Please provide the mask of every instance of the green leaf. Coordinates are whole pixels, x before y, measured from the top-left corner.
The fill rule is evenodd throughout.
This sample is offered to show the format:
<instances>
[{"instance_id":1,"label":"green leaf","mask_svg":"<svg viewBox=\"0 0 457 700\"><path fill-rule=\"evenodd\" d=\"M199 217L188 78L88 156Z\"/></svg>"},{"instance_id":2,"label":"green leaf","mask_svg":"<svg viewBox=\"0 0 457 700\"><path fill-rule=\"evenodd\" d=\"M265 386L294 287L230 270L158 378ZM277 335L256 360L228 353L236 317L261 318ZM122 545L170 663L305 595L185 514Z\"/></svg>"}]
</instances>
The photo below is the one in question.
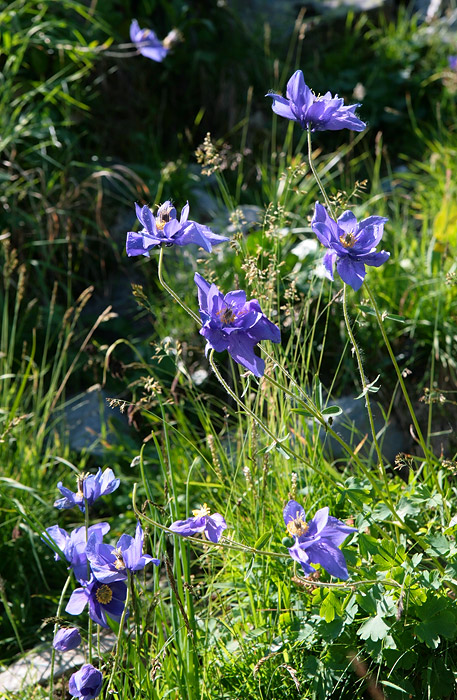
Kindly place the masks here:
<instances>
[{"instance_id":1,"label":"green leaf","mask_svg":"<svg viewBox=\"0 0 457 700\"><path fill-rule=\"evenodd\" d=\"M321 618L323 618L328 623L332 622L336 616L341 616L341 606L340 602L334 592L330 591L323 601L320 607L319 613Z\"/></svg>"},{"instance_id":2,"label":"green leaf","mask_svg":"<svg viewBox=\"0 0 457 700\"><path fill-rule=\"evenodd\" d=\"M300 415L311 418L314 417L312 413L307 410L300 408L292 408L291 411Z\"/></svg>"},{"instance_id":3,"label":"green leaf","mask_svg":"<svg viewBox=\"0 0 457 700\"><path fill-rule=\"evenodd\" d=\"M273 534L273 531L269 531L260 536L254 545L254 549L262 549L268 541L269 541Z\"/></svg>"},{"instance_id":4,"label":"green leaf","mask_svg":"<svg viewBox=\"0 0 457 700\"><path fill-rule=\"evenodd\" d=\"M333 406L329 406L323 409L322 411L322 415L327 416L337 416L339 415L344 411L339 407L335 405Z\"/></svg>"},{"instance_id":5,"label":"green leaf","mask_svg":"<svg viewBox=\"0 0 457 700\"><path fill-rule=\"evenodd\" d=\"M442 637L451 640L457 636L456 613L449 603L448 599L442 598L429 598L423 605L418 608L418 616L422 621L416 626L415 631L418 639L426 644L429 648L436 649L440 643Z\"/></svg>"},{"instance_id":6,"label":"green leaf","mask_svg":"<svg viewBox=\"0 0 457 700\"><path fill-rule=\"evenodd\" d=\"M390 628L378 614L364 622L357 632L357 635L364 640L370 639L375 642L386 637Z\"/></svg>"}]
</instances>

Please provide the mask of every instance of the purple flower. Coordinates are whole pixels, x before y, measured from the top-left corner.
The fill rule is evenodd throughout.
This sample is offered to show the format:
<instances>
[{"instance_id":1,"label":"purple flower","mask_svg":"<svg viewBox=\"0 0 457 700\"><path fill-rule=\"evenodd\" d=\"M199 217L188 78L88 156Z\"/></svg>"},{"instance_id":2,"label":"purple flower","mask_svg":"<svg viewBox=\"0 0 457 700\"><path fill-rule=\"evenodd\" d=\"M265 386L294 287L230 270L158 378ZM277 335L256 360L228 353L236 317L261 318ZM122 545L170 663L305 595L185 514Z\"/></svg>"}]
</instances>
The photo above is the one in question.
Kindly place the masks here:
<instances>
[{"instance_id":1,"label":"purple flower","mask_svg":"<svg viewBox=\"0 0 457 700\"><path fill-rule=\"evenodd\" d=\"M140 54L157 62L162 62L168 52L168 47L165 47L163 42L158 39L154 31L150 29L140 29L139 24L135 18L130 25L130 38L133 44L134 43Z\"/></svg>"},{"instance_id":2,"label":"purple flower","mask_svg":"<svg viewBox=\"0 0 457 700\"><path fill-rule=\"evenodd\" d=\"M283 515L288 532L295 540L294 544L289 550L290 556L302 565L305 575L316 571L308 562L319 564L330 574L341 579L348 579L348 573L344 556L338 548L351 533L357 530L348 526L336 518L329 516L328 506L317 511L313 519L306 523L304 509L295 500L290 500L284 508Z\"/></svg>"},{"instance_id":3,"label":"purple flower","mask_svg":"<svg viewBox=\"0 0 457 700\"><path fill-rule=\"evenodd\" d=\"M211 515L206 502L201 509L193 510L193 517L182 520L175 521L170 525L170 529L174 532L184 537L194 535L203 532L207 539L214 543L218 542L223 532L227 527L225 520L218 512Z\"/></svg>"},{"instance_id":4,"label":"purple flower","mask_svg":"<svg viewBox=\"0 0 457 700\"><path fill-rule=\"evenodd\" d=\"M88 580L88 572L86 550L86 531L85 526L81 526L72 531L70 535L63 529L56 525L46 529L42 536L43 541L52 548L56 545L61 551L70 564L69 568L73 569L76 579L81 582ZM109 531L110 527L108 523L103 522L90 526L88 529L89 539L95 542L101 543L104 535ZM60 560L60 556L56 551L55 556L56 561Z\"/></svg>"},{"instance_id":5,"label":"purple flower","mask_svg":"<svg viewBox=\"0 0 457 700\"><path fill-rule=\"evenodd\" d=\"M356 131L361 131L366 128L366 124L356 117L354 113L359 104L344 107L344 100L336 95L333 98L330 92L322 96L317 97L305 83L302 71L297 70L288 81L286 93L287 99L275 93L269 93L265 96L273 98L272 109L276 114L299 123L302 128L316 131L350 129Z\"/></svg>"},{"instance_id":6,"label":"purple flower","mask_svg":"<svg viewBox=\"0 0 457 700\"><path fill-rule=\"evenodd\" d=\"M127 579L127 569L133 573L143 569L150 561L159 567L161 561L143 552L143 531L138 521L136 528L135 538L125 534L118 540L116 548L110 545L104 544L94 536L90 536L87 546L87 555L95 578L100 582L107 583Z\"/></svg>"},{"instance_id":7,"label":"purple flower","mask_svg":"<svg viewBox=\"0 0 457 700\"><path fill-rule=\"evenodd\" d=\"M142 255L149 257L151 248L162 245L170 246L175 244L179 246L194 244L200 246L210 253L213 245L229 240L228 238L213 233L208 227L188 219L189 207L188 201L183 208L178 222L176 209L169 200L159 207L156 217L148 206L141 207L135 203L137 217L143 227L139 233L131 232L127 233L126 251L129 256Z\"/></svg>"},{"instance_id":8,"label":"purple flower","mask_svg":"<svg viewBox=\"0 0 457 700\"><path fill-rule=\"evenodd\" d=\"M388 219L377 216L371 216L358 223L353 213L349 211L344 212L335 222L328 214L324 206L316 202L314 216L311 223L311 227L321 243L330 250L324 256L323 262L328 278L333 280L333 268L336 260L337 270L342 280L356 290L360 289L366 274L365 265L378 267L388 260L390 254L384 250L376 253L375 249L382 238L384 224Z\"/></svg>"},{"instance_id":9,"label":"purple flower","mask_svg":"<svg viewBox=\"0 0 457 700\"><path fill-rule=\"evenodd\" d=\"M108 628L106 617L107 615L113 619L119 621L122 615L127 592L126 584L122 581L113 582L109 584L100 582L91 577L89 582L83 583L82 587L74 590L66 607L66 612L73 615L77 615L81 613L87 604L89 605L89 614L90 618L102 627Z\"/></svg>"},{"instance_id":10,"label":"purple flower","mask_svg":"<svg viewBox=\"0 0 457 700\"><path fill-rule=\"evenodd\" d=\"M453 55L448 57L448 63L451 70L457 70L457 55Z\"/></svg>"},{"instance_id":11,"label":"purple flower","mask_svg":"<svg viewBox=\"0 0 457 700\"><path fill-rule=\"evenodd\" d=\"M206 353L211 346L217 353L227 349L234 360L250 370L255 376L259 377L263 375L265 367L264 361L254 353L254 347L262 340L270 340L276 343L280 342L280 329L264 315L256 298L247 302L245 292L240 290L230 292L224 296L214 284L209 284L200 274L196 273L194 278L198 288L198 295L202 325L200 332L207 340Z\"/></svg>"},{"instance_id":12,"label":"purple flower","mask_svg":"<svg viewBox=\"0 0 457 700\"><path fill-rule=\"evenodd\" d=\"M80 670L72 674L69 681L69 691L72 696L84 700L94 700L101 692L103 681L103 677L101 672L90 664L84 664Z\"/></svg>"},{"instance_id":13,"label":"purple flower","mask_svg":"<svg viewBox=\"0 0 457 700\"><path fill-rule=\"evenodd\" d=\"M63 652L75 649L81 644L81 636L79 630L73 627L65 627L59 629L54 638L52 646L57 650Z\"/></svg>"},{"instance_id":14,"label":"purple flower","mask_svg":"<svg viewBox=\"0 0 457 700\"><path fill-rule=\"evenodd\" d=\"M85 510L85 499L90 506L100 497L111 493L119 487L120 480L115 478L112 470L108 468L102 473L100 467L96 475L80 474L77 479L77 491L73 492L64 486L61 481L56 485L64 497L55 501L54 506L59 509L66 509L78 506L83 513Z\"/></svg>"}]
</instances>

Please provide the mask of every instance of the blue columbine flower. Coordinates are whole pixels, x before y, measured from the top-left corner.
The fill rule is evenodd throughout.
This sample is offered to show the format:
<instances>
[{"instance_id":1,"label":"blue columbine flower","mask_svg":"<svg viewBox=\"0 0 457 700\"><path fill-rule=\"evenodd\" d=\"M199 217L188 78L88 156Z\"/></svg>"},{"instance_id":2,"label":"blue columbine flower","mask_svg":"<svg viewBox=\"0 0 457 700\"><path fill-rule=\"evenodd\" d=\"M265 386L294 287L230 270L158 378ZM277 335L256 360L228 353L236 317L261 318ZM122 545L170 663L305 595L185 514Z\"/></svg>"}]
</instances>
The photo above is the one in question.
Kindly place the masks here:
<instances>
[{"instance_id":1,"label":"blue columbine flower","mask_svg":"<svg viewBox=\"0 0 457 700\"><path fill-rule=\"evenodd\" d=\"M122 581L118 581L110 583L101 583L93 577L88 581L83 586L74 590L67 605L65 610L70 614L77 615L82 612L87 604L89 605L89 614L90 618L102 627L108 628L106 617L107 615L113 619L119 621L123 613L127 590L126 584Z\"/></svg>"},{"instance_id":2,"label":"blue columbine flower","mask_svg":"<svg viewBox=\"0 0 457 700\"><path fill-rule=\"evenodd\" d=\"M316 131L350 129L356 131L361 131L366 128L366 124L356 117L354 113L359 104L344 107L344 100L336 95L333 98L330 92L322 96L316 96L305 83L302 71L298 69L288 81L286 93L287 99L275 93L269 93L265 96L273 98L272 109L276 114L299 123L302 128Z\"/></svg>"},{"instance_id":3,"label":"blue columbine flower","mask_svg":"<svg viewBox=\"0 0 457 700\"><path fill-rule=\"evenodd\" d=\"M42 536L42 540L52 548L56 545L61 551L70 564L69 568L73 569L76 579L81 582L88 580L88 573L86 549L86 530L85 526L81 526L75 529L69 534L63 529L56 525L46 529ZM93 540L94 542L101 543L105 534L109 531L110 527L108 523L104 522L90 526L88 529L89 540ZM60 560L60 556L56 551L55 556L56 561Z\"/></svg>"},{"instance_id":4,"label":"blue columbine flower","mask_svg":"<svg viewBox=\"0 0 457 700\"><path fill-rule=\"evenodd\" d=\"M150 29L140 29L139 24L135 18L130 25L130 37L132 42L142 55L157 62L162 62L168 52L169 47L165 47L164 42L160 41L154 31Z\"/></svg>"},{"instance_id":5,"label":"blue columbine flower","mask_svg":"<svg viewBox=\"0 0 457 700\"><path fill-rule=\"evenodd\" d=\"M131 232L127 233L126 251L129 256L144 255L149 257L151 249L162 244L169 246L174 244L180 246L195 244L211 252L212 246L228 240L229 238L215 234L206 226L188 219L189 211L188 201L182 210L178 222L176 209L169 200L159 207L156 217L148 206L141 207L135 203L137 217L143 227L139 233Z\"/></svg>"},{"instance_id":6,"label":"blue columbine flower","mask_svg":"<svg viewBox=\"0 0 457 700\"><path fill-rule=\"evenodd\" d=\"M84 664L79 671L73 673L69 680L69 691L72 696L84 700L94 700L97 698L101 691L103 683L103 677L101 672L90 664Z\"/></svg>"},{"instance_id":7,"label":"blue columbine flower","mask_svg":"<svg viewBox=\"0 0 457 700\"><path fill-rule=\"evenodd\" d=\"M86 550L93 574L98 581L105 583L126 579L128 570L134 573L142 569L150 562L159 567L161 561L143 552L144 535L139 521L136 527L135 538L125 534L118 540L116 548L110 545L104 544L93 535L89 538Z\"/></svg>"},{"instance_id":8,"label":"blue columbine flower","mask_svg":"<svg viewBox=\"0 0 457 700\"><path fill-rule=\"evenodd\" d=\"M57 650L63 652L76 649L81 643L81 636L79 630L73 627L64 627L59 629L54 638L52 646Z\"/></svg>"},{"instance_id":9,"label":"blue columbine flower","mask_svg":"<svg viewBox=\"0 0 457 700\"><path fill-rule=\"evenodd\" d=\"M314 517L307 524L305 510L295 500L290 500L284 508L283 515L288 533L295 539L295 543L289 550L290 556L302 565L305 575L316 571L308 562L319 564L330 574L341 579L348 579L348 573L344 556L338 548L351 533L357 530L346 525L341 521L329 515L329 508L325 507L317 511Z\"/></svg>"},{"instance_id":10,"label":"blue columbine flower","mask_svg":"<svg viewBox=\"0 0 457 700\"><path fill-rule=\"evenodd\" d=\"M64 497L55 501L54 506L59 509L66 509L78 506L84 514L85 508L85 500L90 506L100 497L111 493L119 487L120 480L115 478L112 470L108 468L102 473L100 467L96 475L82 474L77 476L77 491L73 492L64 486L61 481L56 485Z\"/></svg>"},{"instance_id":11,"label":"blue columbine flower","mask_svg":"<svg viewBox=\"0 0 457 700\"><path fill-rule=\"evenodd\" d=\"M250 370L255 376L259 377L263 375L265 367L264 361L254 353L254 347L262 340L270 340L276 343L280 342L280 329L264 315L256 298L247 302L245 292L240 290L230 292L224 296L214 284L209 284L200 274L196 273L194 279L198 288L198 295L202 325L200 332L207 340L206 353L210 347L219 353L226 349L234 360Z\"/></svg>"},{"instance_id":12,"label":"blue columbine flower","mask_svg":"<svg viewBox=\"0 0 457 700\"><path fill-rule=\"evenodd\" d=\"M336 221L329 216L324 206L316 202L314 215L311 224L312 229L322 244L329 249L324 257L323 262L328 278L333 280L333 268L336 260L337 270L342 280L356 290L360 289L366 274L365 265L378 267L388 260L390 253L385 251L376 252L375 249L382 238L384 224L388 219L377 216L371 216L358 223L353 213L349 211L344 212Z\"/></svg>"},{"instance_id":13,"label":"blue columbine flower","mask_svg":"<svg viewBox=\"0 0 457 700\"><path fill-rule=\"evenodd\" d=\"M450 69L456 71L457 69L457 55L453 55L448 57L448 64L450 68Z\"/></svg>"},{"instance_id":14,"label":"blue columbine flower","mask_svg":"<svg viewBox=\"0 0 457 700\"><path fill-rule=\"evenodd\" d=\"M182 536L192 536L198 533L203 533L212 543L217 543L222 535L222 533L227 527L225 520L219 513L210 514L210 510L205 502L201 509L193 510L193 517L183 520L179 520L174 522L170 525L170 529L174 532Z\"/></svg>"}]
</instances>

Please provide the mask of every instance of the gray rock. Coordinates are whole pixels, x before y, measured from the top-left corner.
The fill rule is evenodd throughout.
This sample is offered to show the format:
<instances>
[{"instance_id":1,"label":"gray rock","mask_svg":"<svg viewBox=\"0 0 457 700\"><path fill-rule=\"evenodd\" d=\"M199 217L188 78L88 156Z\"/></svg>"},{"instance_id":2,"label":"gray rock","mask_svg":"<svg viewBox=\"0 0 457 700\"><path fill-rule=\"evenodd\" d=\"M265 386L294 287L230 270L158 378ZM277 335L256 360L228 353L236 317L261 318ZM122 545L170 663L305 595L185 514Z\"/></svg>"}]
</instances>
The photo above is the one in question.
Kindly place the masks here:
<instances>
[{"instance_id":1,"label":"gray rock","mask_svg":"<svg viewBox=\"0 0 457 700\"><path fill-rule=\"evenodd\" d=\"M356 448L367 435L366 439L358 454L364 457L375 454L375 450L372 438L368 415L364 398L356 400L354 396L345 396L331 401L328 405L338 405L343 411L340 415L333 417L332 428L352 449ZM379 445L386 462L393 464L397 454L408 449L409 439L401 429L393 416L386 423L379 403L371 399L370 403L372 408L374 423ZM324 450L334 459L347 458L347 453L335 439L321 428L320 437L324 444Z\"/></svg>"},{"instance_id":2,"label":"gray rock","mask_svg":"<svg viewBox=\"0 0 457 700\"><path fill-rule=\"evenodd\" d=\"M31 686L38 684L45 684L49 682L51 674L51 656L52 650L50 645L43 645L28 653L0 674L0 698L6 698L6 693L18 693ZM65 652L56 652L54 671L54 678L58 678L67 671L78 668L87 661L80 648ZM110 651L115 646L116 636L112 633L102 634L100 644L102 653ZM97 649L97 641L94 637L94 649Z\"/></svg>"},{"instance_id":3,"label":"gray rock","mask_svg":"<svg viewBox=\"0 0 457 700\"><path fill-rule=\"evenodd\" d=\"M70 399L66 403L64 409L63 422L71 449L79 452L86 451L96 456L102 457L106 451L106 445L117 441L117 437L112 425L113 420L127 423L125 417L119 411L111 409L107 402L108 394L99 385L95 385L88 390Z\"/></svg>"}]
</instances>

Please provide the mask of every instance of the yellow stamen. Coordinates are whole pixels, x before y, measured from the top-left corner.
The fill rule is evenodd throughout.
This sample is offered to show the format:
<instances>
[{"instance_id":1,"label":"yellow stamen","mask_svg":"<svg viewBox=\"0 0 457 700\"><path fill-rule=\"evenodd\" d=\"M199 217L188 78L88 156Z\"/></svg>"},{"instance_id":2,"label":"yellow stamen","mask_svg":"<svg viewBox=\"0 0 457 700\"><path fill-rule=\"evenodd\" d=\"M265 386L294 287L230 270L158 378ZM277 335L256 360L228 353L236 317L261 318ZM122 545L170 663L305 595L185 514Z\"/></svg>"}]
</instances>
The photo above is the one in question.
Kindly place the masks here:
<instances>
[{"instance_id":1,"label":"yellow stamen","mask_svg":"<svg viewBox=\"0 0 457 700\"><path fill-rule=\"evenodd\" d=\"M220 319L223 325L229 325L233 323L236 319L236 315L232 309L228 306L223 309L217 312L217 315L220 315Z\"/></svg>"},{"instance_id":2,"label":"yellow stamen","mask_svg":"<svg viewBox=\"0 0 457 700\"><path fill-rule=\"evenodd\" d=\"M209 516L210 514L210 510L205 502L202 507L203 508L193 510L192 513L194 517L198 517Z\"/></svg>"},{"instance_id":3,"label":"yellow stamen","mask_svg":"<svg viewBox=\"0 0 457 700\"><path fill-rule=\"evenodd\" d=\"M166 210L162 211L156 218L156 228L159 230L163 230L165 225L170 221L170 213L173 207L169 206Z\"/></svg>"},{"instance_id":4,"label":"yellow stamen","mask_svg":"<svg viewBox=\"0 0 457 700\"><path fill-rule=\"evenodd\" d=\"M286 528L290 535L298 537L305 535L309 528L305 521L300 517L297 512L297 516L292 520L288 522Z\"/></svg>"},{"instance_id":5,"label":"yellow stamen","mask_svg":"<svg viewBox=\"0 0 457 700\"><path fill-rule=\"evenodd\" d=\"M106 584L104 584L98 588L96 592L96 598L98 602L104 605L108 604L111 602L113 595L111 588Z\"/></svg>"},{"instance_id":6,"label":"yellow stamen","mask_svg":"<svg viewBox=\"0 0 457 700\"><path fill-rule=\"evenodd\" d=\"M121 570L125 569L125 563L123 559L122 552L120 549L116 549L112 552L115 556L116 560L114 564L115 568L119 570Z\"/></svg>"},{"instance_id":7,"label":"yellow stamen","mask_svg":"<svg viewBox=\"0 0 457 700\"><path fill-rule=\"evenodd\" d=\"M339 239L340 243L346 248L351 248L355 245L356 241L356 238L353 232L347 232L340 236Z\"/></svg>"}]
</instances>

